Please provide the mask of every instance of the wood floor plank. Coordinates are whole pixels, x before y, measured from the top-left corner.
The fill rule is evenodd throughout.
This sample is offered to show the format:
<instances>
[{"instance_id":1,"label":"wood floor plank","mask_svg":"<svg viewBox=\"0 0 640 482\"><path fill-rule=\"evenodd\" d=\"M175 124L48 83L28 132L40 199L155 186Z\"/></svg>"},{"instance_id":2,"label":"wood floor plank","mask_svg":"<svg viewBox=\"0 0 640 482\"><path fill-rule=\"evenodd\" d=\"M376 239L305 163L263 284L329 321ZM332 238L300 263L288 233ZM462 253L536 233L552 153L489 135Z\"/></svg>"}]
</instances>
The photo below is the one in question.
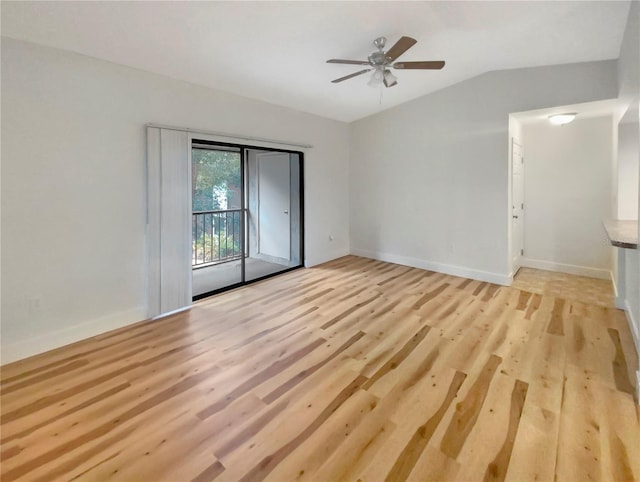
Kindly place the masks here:
<instances>
[{"instance_id":1,"label":"wood floor plank","mask_svg":"<svg viewBox=\"0 0 640 482\"><path fill-rule=\"evenodd\" d=\"M377 397L363 390L358 390L343 403L325 422L318 426L317 430L306 440L297 446L291 454L269 474L269 479L274 481L302 479L305 474L309 474L312 481L316 477L313 475L323 463L336 451L341 449L342 445L351 433L355 429L370 415L377 405L378 401ZM300 440L300 437L293 440Z\"/></svg>"},{"instance_id":2,"label":"wood floor plank","mask_svg":"<svg viewBox=\"0 0 640 482\"><path fill-rule=\"evenodd\" d=\"M269 404L294 387L328 363L346 350L363 337L366 333L359 331L348 340L341 345L327 357L310 367L298 372L295 376L279 386L262 398L265 402Z\"/></svg>"},{"instance_id":3,"label":"wood floor plank","mask_svg":"<svg viewBox=\"0 0 640 482\"><path fill-rule=\"evenodd\" d=\"M602 465L600 420L601 414L598 408L593 387L587 380L588 376L572 365L567 365L562 407L560 417L560 427L558 440L556 474L559 480L603 480ZM605 475L604 480L609 480Z\"/></svg>"},{"instance_id":4,"label":"wood floor plank","mask_svg":"<svg viewBox=\"0 0 640 482\"><path fill-rule=\"evenodd\" d=\"M461 480L482 480L490 471L497 458L508 437L509 423L511 419L511 404L502 397L505 392L512 394L516 380L498 373L492 379L484 401L481 406L475 423L469 432L459 454L455 459L460 465L457 476ZM445 438L437 431L433 440L441 446ZM451 421L455 421L455 416L449 419L450 413L445 416L442 424L449 426ZM465 397L463 390L467 389L467 394L473 392L467 384L461 389L460 397ZM469 377L469 382L473 381L474 376L472 373ZM509 465L510 458L504 462Z\"/></svg>"},{"instance_id":5,"label":"wood floor plank","mask_svg":"<svg viewBox=\"0 0 640 482\"><path fill-rule=\"evenodd\" d=\"M331 401L359 376L358 370L362 364L358 362L351 361L347 363L336 360L324 367L285 395L274 404L287 403L286 410L275 415L271 420L267 420L263 429L249 439L245 440L227 455L221 457L221 461L229 471L229 477L237 479L241 478L250 467L245 466L248 455L252 461L262 460L272 453L275 446L282 446L299 435L304 428L312 424L323 412ZM210 448L215 452L234 438L250 424L254 423L261 414L257 414L235 430L227 434L223 433L220 437L213 437L209 443ZM295 419L295 423L290 422Z\"/></svg>"},{"instance_id":6,"label":"wood floor plank","mask_svg":"<svg viewBox=\"0 0 640 482\"><path fill-rule=\"evenodd\" d=\"M550 481L554 479L560 417L558 412L554 412L538 406L527 398L523 407L519 426L514 443L509 464L506 475L506 480L515 482L520 481Z\"/></svg>"},{"instance_id":7,"label":"wood floor plank","mask_svg":"<svg viewBox=\"0 0 640 482\"><path fill-rule=\"evenodd\" d=\"M494 459L488 465L483 478L484 482L493 481L503 481L505 480L508 467L511 460L511 455L516 436L518 430L528 388L528 384L517 379L512 392L511 400L509 423L506 437L500 450Z\"/></svg>"},{"instance_id":8,"label":"wood floor plank","mask_svg":"<svg viewBox=\"0 0 640 482\"><path fill-rule=\"evenodd\" d=\"M29 446L29 451L25 455L30 457L34 453L46 452L51 446L51 440L57 440L60 433L65 433L65 440L83 436L89 430L95 430L100 426L108 423L109 419L117 419L120 414L139 405L140 401L152 394L162 393L170 388L184 381L188 376L206 371L210 376L219 374L219 369L202 359L194 358L176 366L164 365L162 370L154 370L144 379L134 384L130 380L131 386L97 402L79 410L74 410L68 417L58 418L53 422L29 433L19 441ZM50 414L57 414L66 407L65 402L42 409L38 414L46 418ZM22 430L28 423L39 422L39 417L32 416L8 425L18 431ZM208 382L210 378L204 377L202 383Z\"/></svg>"},{"instance_id":9,"label":"wood floor plank","mask_svg":"<svg viewBox=\"0 0 640 482\"><path fill-rule=\"evenodd\" d=\"M406 342L402 348L398 351L374 373L369 378L366 382L363 387L366 391L375 383L393 370L394 370L403 362L428 334L431 328L429 325L424 325L421 329L416 332L410 340Z\"/></svg>"},{"instance_id":10,"label":"wood floor plank","mask_svg":"<svg viewBox=\"0 0 640 482\"><path fill-rule=\"evenodd\" d=\"M458 474L461 466L460 463L442 453L441 451L432 446L427 446L419 458L413 470L406 480L416 480L428 482L453 482L458 480Z\"/></svg>"},{"instance_id":11,"label":"wood floor plank","mask_svg":"<svg viewBox=\"0 0 640 482\"><path fill-rule=\"evenodd\" d=\"M249 379L237 387L222 399L199 412L198 415L201 419L205 419L227 407L230 403L257 386L264 381L272 377L297 361L327 341L322 338L318 338L287 357L274 363Z\"/></svg>"},{"instance_id":12,"label":"wood floor plank","mask_svg":"<svg viewBox=\"0 0 640 482\"><path fill-rule=\"evenodd\" d=\"M374 410L375 415L368 417L353 430L342 444L339 451L335 451L323 464L319 469L305 477L301 477L298 479L311 481L322 480L332 481L345 480L367 480L367 477L359 473L381 454L385 454L383 446L389 436L396 428L395 424L384 417Z\"/></svg>"},{"instance_id":13,"label":"wood floor plank","mask_svg":"<svg viewBox=\"0 0 640 482\"><path fill-rule=\"evenodd\" d=\"M297 270L197 302L189 311L139 323L0 368L0 477L3 481L108 480L202 481L206 480L393 481L466 480L533 481L640 480L640 430L634 384L638 358L626 318L603 289L604 281L524 270L511 288L349 255L310 269Z\"/></svg>"},{"instance_id":14,"label":"wood floor plank","mask_svg":"<svg viewBox=\"0 0 640 482\"><path fill-rule=\"evenodd\" d=\"M615 356L612 362L616 388L619 390L633 395L635 390L630 381L631 379L625 357L620 340L619 332L616 330L609 327L608 332L615 349Z\"/></svg>"},{"instance_id":15,"label":"wood floor plank","mask_svg":"<svg viewBox=\"0 0 640 482\"><path fill-rule=\"evenodd\" d=\"M223 465L217 460L194 478L193 477L192 482L208 482L216 479L219 475L223 473L225 469Z\"/></svg>"},{"instance_id":16,"label":"wood floor plank","mask_svg":"<svg viewBox=\"0 0 640 482\"><path fill-rule=\"evenodd\" d=\"M466 377L466 375L457 371L455 376L440 407L427 421L418 428L411 439L407 444L387 475L384 481L406 480L414 468L417 461L426 447L449 407Z\"/></svg>"},{"instance_id":17,"label":"wood floor plank","mask_svg":"<svg viewBox=\"0 0 640 482\"><path fill-rule=\"evenodd\" d=\"M491 355L484 365L480 375L474 383L464 399L456 405L456 412L444 436L440 446L441 450L447 455L454 459L457 458L467 438L475 424L487 394L491 382L502 360L499 356Z\"/></svg>"},{"instance_id":18,"label":"wood floor plank","mask_svg":"<svg viewBox=\"0 0 640 482\"><path fill-rule=\"evenodd\" d=\"M331 415L337 410L351 397L361 389L367 378L363 376L358 376L335 397L330 402L324 410L301 432L294 438L265 457L257 464L252 467L239 481L244 482L258 480L262 480L273 471L276 466L281 462L294 450L305 441L328 420Z\"/></svg>"},{"instance_id":19,"label":"wood floor plank","mask_svg":"<svg viewBox=\"0 0 640 482\"><path fill-rule=\"evenodd\" d=\"M410 413L420 414L423 421L429 415L437 412L452 385L457 386L456 372L451 370L444 371L434 370L434 372L427 372L417 381L413 375L399 380L395 387L381 399L369 418L359 425L344 443L342 451L349 456L334 454L315 475L315 480L379 480L389 471L416 430L416 425L413 417L406 417ZM426 358L432 358L429 353Z\"/></svg>"},{"instance_id":20,"label":"wood floor plank","mask_svg":"<svg viewBox=\"0 0 640 482\"><path fill-rule=\"evenodd\" d=\"M43 453L29 461L11 469L3 474L3 480L14 480L25 475L36 468L57 459L60 453L64 453L75 449L91 441L102 438L114 430L121 424L147 411L195 386L210 376L212 372L219 370L216 366L188 377L174 385L157 393L119 414L111 420L79 436L69 440ZM86 452L82 457L86 457Z\"/></svg>"},{"instance_id":21,"label":"wood floor plank","mask_svg":"<svg viewBox=\"0 0 640 482\"><path fill-rule=\"evenodd\" d=\"M600 411L610 412L606 417L600 416L600 434L603 479L611 473L611 480L640 480L640 458L637 454L640 450L640 420L637 412L635 413L629 402L631 396L625 392L617 390L605 384L593 384L594 394Z\"/></svg>"}]
</instances>

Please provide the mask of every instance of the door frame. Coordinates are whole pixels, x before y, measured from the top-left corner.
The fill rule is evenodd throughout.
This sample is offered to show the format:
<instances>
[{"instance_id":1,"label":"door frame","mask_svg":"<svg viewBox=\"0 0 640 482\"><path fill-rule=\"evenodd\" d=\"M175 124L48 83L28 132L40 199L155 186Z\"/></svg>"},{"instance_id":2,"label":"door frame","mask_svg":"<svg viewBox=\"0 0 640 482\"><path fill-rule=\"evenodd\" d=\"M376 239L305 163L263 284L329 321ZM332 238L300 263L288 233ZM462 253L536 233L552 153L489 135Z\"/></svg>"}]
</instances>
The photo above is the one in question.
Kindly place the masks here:
<instances>
[{"instance_id":1,"label":"door frame","mask_svg":"<svg viewBox=\"0 0 640 482\"><path fill-rule=\"evenodd\" d=\"M241 281L237 283L201 294L192 296L192 302L223 292L286 273L304 267L306 256L304 235L305 231L304 176L304 152L289 149L266 146L232 143L223 141L213 140L213 136L204 134L190 133L188 140L188 149L189 169L192 168L191 152L194 143L205 146L210 145L214 150L216 146L223 147L239 148L241 155L241 206L243 219L241 223L242 249L243 254L241 258ZM298 155L299 169L299 189L300 223L299 235L300 251L300 264L281 271L246 281L245 270L245 256L248 245L246 224L247 220L246 211L247 207L245 195L246 191L246 150L254 150L278 152ZM188 193L190 214L192 209L192 188L190 184Z\"/></svg>"},{"instance_id":2,"label":"door frame","mask_svg":"<svg viewBox=\"0 0 640 482\"><path fill-rule=\"evenodd\" d=\"M509 231L511 235L509 241L509 264L511 268L511 278L513 279L518 271L522 266L522 260L524 256L525 226L524 222L525 212L524 207L521 208L520 213L521 234L522 234L520 249L522 251L514 256L514 241L516 237L513 227L514 205L515 200L514 195L515 186L514 179L514 146L518 145L521 151L522 165L521 170L523 206L524 205L525 183L524 179L525 173L523 143L513 135L511 138L509 156L510 164L509 168L510 176L509 214L509 219L510 227Z\"/></svg>"}]
</instances>

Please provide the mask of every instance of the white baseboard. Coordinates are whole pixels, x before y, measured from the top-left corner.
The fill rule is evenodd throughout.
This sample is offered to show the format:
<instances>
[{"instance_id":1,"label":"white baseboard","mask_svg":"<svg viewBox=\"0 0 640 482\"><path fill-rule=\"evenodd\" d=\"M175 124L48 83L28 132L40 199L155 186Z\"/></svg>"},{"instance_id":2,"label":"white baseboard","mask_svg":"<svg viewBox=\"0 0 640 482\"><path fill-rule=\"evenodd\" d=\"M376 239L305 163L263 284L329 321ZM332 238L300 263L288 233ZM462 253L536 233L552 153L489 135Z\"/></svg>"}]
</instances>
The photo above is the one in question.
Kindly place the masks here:
<instances>
[{"instance_id":1,"label":"white baseboard","mask_svg":"<svg viewBox=\"0 0 640 482\"><path fill-rule=\"evenodd\" d=\"M450 265L431 261L388 253L357 249L351 249L351 254L364 257L411 267L428 270L451 275L466 278L507 286L511 285L512 281L511 277L505 274L493 273L460 266Z\"/></svg>"},{"instance_id":2,"label":"white baseboard","mask_svg":"<svg viewBox=\"0 0 640 482\"><path fill-rule=\"evenodd\" d=\"M612 284L614 295L614 301L615 307L622 310L626 310L626 302L625 298L619 295L618 287L616 281L616 279L613 273L614 272L610 272L610 280Z\"/></svg>"},{"instance_id":3,"label":"white baseboard","mask_svg":"<svg viewBox=\"0 0 640 482\"><path fill-rule=\"evenodd\" d=\"M640 353L640 333L638 333L638 321L640 320L635 320L633 312L627 301L625 299L624 304L624 309L632 335L636 349L636 353ZM636 402L640 401L640 369L636 371Z\"/></svg>"},{"instance_id":4,"label":"white baseboard","mask_svg":"<svg viewBox=\"0 0 640 482\"><path fill-rule=\"evenodd\" d=\"M181 312L189 310L192 306L193 305L190 305L183 307L170 311L171 312L162 313L158 315L151 318L153 320L155 320L167 317Z\"/></svg>"},{"instance_id":5,"label":"white baseboard","mask_svg":"<svg viewBox=\"0 0 640 482\"><path fill-rule=\"evenodd\" d=\"M615 307L622 310L626 310L627 308L626 300L624 296L620 296L618 288L614 274L611 272L610 279L612 283L614 295L614 301Z\"/></svg>"},{"instance_id":6,"label":"white baseboard","mask_svg":"<svg viewBox=\"0 0 640 482\"><path fill-rule=\"evenodd\" d=\"M327 252L322 256L318 257L314 256L305 257L304 266L308 268L328 262L338 258L346 256L350 254L349 250L343 247L338 247Z\"/></svg>"},{"instance_id":7,"label":"white baseboard","mask_svg":"<svg viewBox=\"0 0 640 482\"><path fill-rule=\"evenodd\" d=\"M611 282L613 287L614 297L617 298L618 298L618 288L615 277L613 271L610 272L610 276L609 278Z\"/></svg>"},{"instance_id":8,"label":"white baseboard","mask_svg":"<svg viewBox=\"0 0 640 482\"><path fill-rule=\"evenodd\" d=\"M146 319L146 309L139 308L107 316L52 332L41 334L25 340L7 343L3 340L1 348L0 360L2 365L19 360L83 340Z\"/></svg>"},{"instance_id":9,"label":"white baseboard","mask_svg":"<svg viewBox=\"0 0 640 482\"><path fill-rule=\"evenodd\" d=\"M640 333L638 333L638 322L639 320L635 320L633 311L632 311L628 301L624 300L624 311L625 311L632 336L633 337L637 352L640 354Z\"/></svg>"},{"instance_id":10,"label":"white baseboard","mask_svg":"<svg viewBox=\"0 0 640 482\"><path fill-rule=\"evenodd\" d=\"M559 272L587 277L610 280L612 275L611 271L603 269L566 264L543 260L538 260L525 257L521 257L521 266L549 271Z\"/></svg>"}]
</instances>

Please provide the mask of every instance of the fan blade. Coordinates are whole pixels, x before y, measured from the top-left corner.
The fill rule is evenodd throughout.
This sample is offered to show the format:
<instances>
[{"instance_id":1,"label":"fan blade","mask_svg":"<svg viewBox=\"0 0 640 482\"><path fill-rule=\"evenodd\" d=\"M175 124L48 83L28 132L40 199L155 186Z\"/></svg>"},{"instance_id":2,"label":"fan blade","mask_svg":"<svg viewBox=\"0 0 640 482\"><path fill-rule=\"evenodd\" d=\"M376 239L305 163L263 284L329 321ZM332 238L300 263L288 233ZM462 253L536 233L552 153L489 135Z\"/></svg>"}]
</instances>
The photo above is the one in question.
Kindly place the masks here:
<instances>
[{"instance_id":1,"label":"fan blade","mask_svg":"<svg viewBox=\"0 0 640 482\"><path fill-rule=\"evenodd\" d=\"M326 61L326 63L344 64L357 65L370 65L369 61L350 60L336 59L331 59Z\"/></svg>"},{"instance_id":2,"label":"fan blade","mask_svg":"<svg viewBox=\"0 0 640 482\"><path fill-rule=\"evenodd\" d=\"M423 69L438 70L442 69L445 65L445 61L417 61L413 62L398 62L393 64L393 68L398 69Z\"/></svg>"},{"instance_id":3,"label":"fan blade","mask_svg":"<svg viewBox=\"0 0 640 482\"><path fill-rule=\"evenodd\" d=\"M372 70L373 69L366 69L360 71L331 81L333 83L338 83L363 74L368 72Z\"/></svg>"},{"instance_id":4,"label":"fan blade","mask_svg":"<svg viewBox=\"0 0 640 482\"><path fill-rule=\"evenodd\" d=\"M410 48L418 42L414 38L402 36L386 54L386 57L392 61L399 57Z\"/></svg>"}]
</instances>

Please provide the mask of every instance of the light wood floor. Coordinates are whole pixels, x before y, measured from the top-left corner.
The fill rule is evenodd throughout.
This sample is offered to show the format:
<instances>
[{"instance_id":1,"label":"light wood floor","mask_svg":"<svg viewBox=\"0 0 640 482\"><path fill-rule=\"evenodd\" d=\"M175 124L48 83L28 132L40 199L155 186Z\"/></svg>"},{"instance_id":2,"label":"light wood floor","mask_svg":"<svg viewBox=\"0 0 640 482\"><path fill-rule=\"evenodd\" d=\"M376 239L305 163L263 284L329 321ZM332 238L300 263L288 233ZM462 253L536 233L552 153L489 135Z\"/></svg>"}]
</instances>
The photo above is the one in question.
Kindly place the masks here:
<instances>
[{"instance_id":1,"label":"light wood floor","mask_svg":"<svg viewBox=\"0 0 640 482\"><path fill-rule=\"evenodd\" d=\"M631 377L638 362L623 313L615 309L354 257L346 257L312 269L300 270L200 302L188 312L151 323L146 322L1 368L2 481L105 480L171 481L334 480L586 481L640 480L640 431Z\"/></svg>"},{"instance_id":2,"label":"light wood floor","mask_svg":"<svg viewBox=\"0 0 640 482\"><path fill-rule=\"evenodd\" d=\"M511 287L525 291L545 295L606 307L614 307L614 293L611 281L607 280L528 268L520 268Z\"/></svg>"}]
</instances>

